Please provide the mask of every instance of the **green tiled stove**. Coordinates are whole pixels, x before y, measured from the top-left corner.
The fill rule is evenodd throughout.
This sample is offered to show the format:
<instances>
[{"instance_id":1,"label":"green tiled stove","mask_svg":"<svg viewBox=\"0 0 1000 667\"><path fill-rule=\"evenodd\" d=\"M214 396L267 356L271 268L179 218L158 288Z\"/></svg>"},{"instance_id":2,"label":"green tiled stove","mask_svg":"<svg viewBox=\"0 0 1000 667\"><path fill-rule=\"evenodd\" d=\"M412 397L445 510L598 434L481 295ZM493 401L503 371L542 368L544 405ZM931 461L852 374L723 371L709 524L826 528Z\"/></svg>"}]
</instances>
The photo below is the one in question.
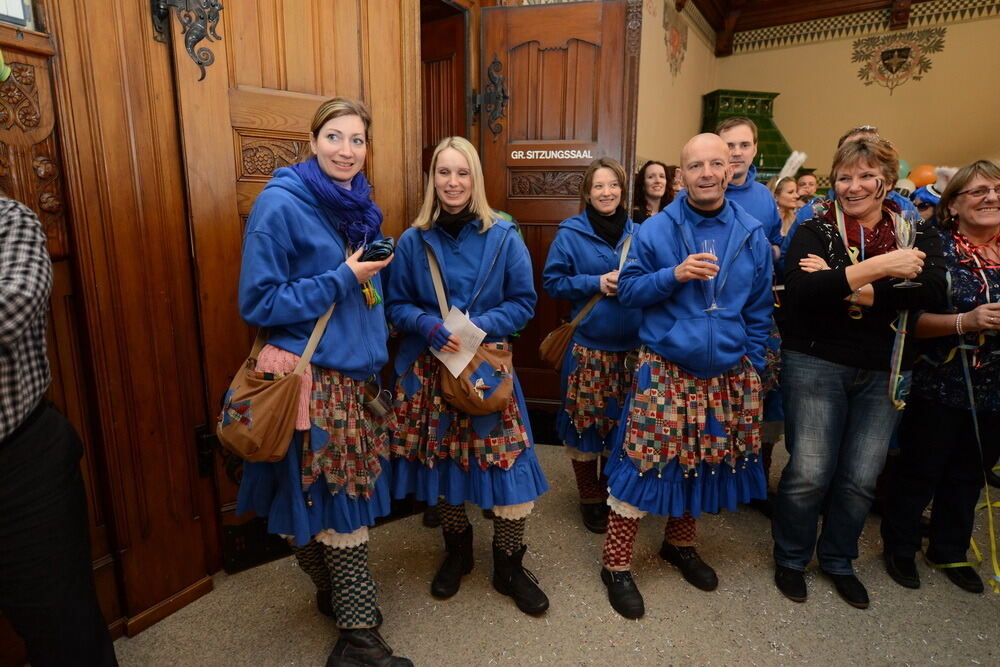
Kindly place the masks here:
<instances>
[{"instance_id":1,"label":"green tiled stove","mask_svg":"<svg viewBox=\"0 0 1000 667\"><path fill-rule=\"evenodd\" d=\"M758 151L755 160L758 181L765 183L779 172L793 150L773 121L773 105L778 93L732 90L717 90L703 95L702 132L713 132L718 123L728 117L743 116L750 118L758 126ZM812 169L802 169L799 173L810 173Z\"/></svg>"}]
</instances>

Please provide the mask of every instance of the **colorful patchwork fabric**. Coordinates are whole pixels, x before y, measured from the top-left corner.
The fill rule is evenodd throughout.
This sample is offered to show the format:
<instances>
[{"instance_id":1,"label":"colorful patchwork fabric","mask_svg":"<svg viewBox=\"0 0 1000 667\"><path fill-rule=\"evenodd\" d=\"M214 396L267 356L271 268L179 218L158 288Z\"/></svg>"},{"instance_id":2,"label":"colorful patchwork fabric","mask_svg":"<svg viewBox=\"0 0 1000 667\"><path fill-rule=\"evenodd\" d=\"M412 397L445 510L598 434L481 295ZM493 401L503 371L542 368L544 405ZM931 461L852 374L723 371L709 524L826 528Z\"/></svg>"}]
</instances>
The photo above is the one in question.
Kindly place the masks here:
<instances>
[{"instance_id":1,"label":"colorful patchwork fabric","mask_svg":"<svg viewBox=\"0 0 1000 667\"><path fill-rule=\"evenodd\" d=\"M519 454L531 444L516 401L512 399L505 410L490 415L472 416L457 410L444 400L440 391L439 373L446 372L434 356L427 352L416 360L409 370L397 381L395 403L399 422L391 446L391 455L419 461L431 468L437 459L451 458L465 470L469 469L471 457L475 456L482 470L494 465L506 470L511 467Z\"/></svg>"},{"instance_id":2,"label":"colorful patchwork fabric","mask_svg":"<svg viewBox=\"0 0 1000 667\"><path fill-rule=\"evenodd\" d=\"M370 498L376 481L381 471L380 457L387 451L391 431L395 428L395 416L390 412L382 419L364 410L364 381L354 380L335 371L313 366L313 381L310 399L310 417L312 428L304 440L301 474L302 488L307 490L317 478L324 477L331 495L343 491L353 498ZM320 444L315 440L319 437L325 437L327 442Z\"/></svg>"},{"instance_id":3,"label":"colorful patchwork fabric","mask_svg":"<svg viewBox=\"0 0 1000 667\"><path fill-rule=\"evenodd\" d=\"M704 461L713 466L723 462L732 465L745 454L759 452L762 411L761 383L749 360L744 357L741 368L713 378L703 379L692 376L653 352L644 349L640 354L638 370L632 385L632 397L622 448L641 472L655 468L660 472L673 458L678 458L682 469L687 470Z\"/></svg>"},{"instance_id":4,"label":"colorful patchwork fabric","mask_svg":"<svg viewBox=\"0 0 1000 667\"><path fill-rule=\"evenodd\" d=\"M618 415L624 402L626 388L632 383L632 372L627 369L626 361L629 351L605 351L588 348L574 343L571 353L576 366L567 376L566 399L564 409L578 434L582 435L585 430L593 425L603 439L618 423ZM608 415L608 405L618 406L618 410L612 410L614 417Z\"/></svg>"}]
</instances>

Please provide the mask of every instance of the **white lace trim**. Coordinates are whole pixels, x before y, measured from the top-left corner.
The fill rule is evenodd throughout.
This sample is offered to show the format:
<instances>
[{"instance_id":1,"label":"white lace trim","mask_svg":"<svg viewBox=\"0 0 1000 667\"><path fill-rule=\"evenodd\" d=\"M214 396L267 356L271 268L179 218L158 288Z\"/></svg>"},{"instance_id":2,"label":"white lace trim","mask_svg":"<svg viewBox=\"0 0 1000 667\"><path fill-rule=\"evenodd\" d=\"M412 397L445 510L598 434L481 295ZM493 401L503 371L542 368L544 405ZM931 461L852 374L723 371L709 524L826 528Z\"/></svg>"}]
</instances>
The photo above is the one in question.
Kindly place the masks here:
<instances>
[{"instance_id":1,"label":"white lace trim","mask_svg":"<svg viewBox=\"0 0 1000 667\"><path fill-rule=\"evenodd\" d=\"M362 527L350 533L339 533L329 529L322 531L313 538L318 542L330 547L343 549L359 546L369 541L369 533L367 525Z\"/></svg>"},{"instance_id":2,"label":"white lace trim","mask_svg":"<svg viewBox=\"0 0 1000 667\"><path fill-rule=\"evenodd\" d=\"M570 460L585 462L597 460L599 454L597 453L583 452L573 446L564 443L565 451Z\"/></svg>"},{"instance_id":3,"label":"white lace trim","mask_svg":"<svg viewBox=\"0 0 1000 667\"><path fill-rule=\"evenodd\" d=\"M506 506L493 506L494 515L500 518L508 520L517 520L527 517L531 512L534 506L534 501Z\"/></svg>"},{"instance_id":4,"label":"white lace trim","mask_svg":"<svg viewBox=\"0 0 1000 667\"><path fill-rule=\"evenodd\" d=\"M620 500L610 495L607 502L612 511L625 518L632 519L641 519L648 513L630 504Z\"/></svg>"}]
</instances>

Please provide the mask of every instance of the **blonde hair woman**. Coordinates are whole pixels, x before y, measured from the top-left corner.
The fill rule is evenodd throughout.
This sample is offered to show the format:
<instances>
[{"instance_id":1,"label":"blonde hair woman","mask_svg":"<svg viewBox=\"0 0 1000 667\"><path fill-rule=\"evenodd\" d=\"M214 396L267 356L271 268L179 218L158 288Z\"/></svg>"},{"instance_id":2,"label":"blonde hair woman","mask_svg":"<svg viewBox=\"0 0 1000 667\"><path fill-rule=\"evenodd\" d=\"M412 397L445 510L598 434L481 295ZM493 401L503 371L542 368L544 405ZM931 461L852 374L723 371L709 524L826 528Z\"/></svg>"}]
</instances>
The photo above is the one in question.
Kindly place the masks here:
<instances>
[{"instance_id":1,"label":"blonde hair woman","mask_svg":"<svg viewBox=\"0 0 1000 667\"><path fill-rule=\"evenodd\" d=\"M463 504L467 501L494 512L493 585L498 592L513 598L523 613L544 613L549 603L533 575L523 568L525 521L536 499L549 488L535 454L523 395L515 375L513 397L502 411L476 417L457 410L442 398L438 375L446 371L431 351L458 352L462 343L444 327L426 253L432 251L440 267L449 305L467 313L474 324L487 333L483 346L509 347L508 336L522 328L531 318L536 300L529 255L514 223L501 219L487 203L479 157L472 145L461 137L444 138L434 151L424 202L413 226L401 236L386 297L387 313L394 326L404 334L396 361L396 412L399 423L391 448L393 467L393 494L401 498L413 492L418 499L439 507L447 555L432 582L431 594L442 599L458 593L462 577L473 568L472 529Z\"/></svg>"}]
</instances>

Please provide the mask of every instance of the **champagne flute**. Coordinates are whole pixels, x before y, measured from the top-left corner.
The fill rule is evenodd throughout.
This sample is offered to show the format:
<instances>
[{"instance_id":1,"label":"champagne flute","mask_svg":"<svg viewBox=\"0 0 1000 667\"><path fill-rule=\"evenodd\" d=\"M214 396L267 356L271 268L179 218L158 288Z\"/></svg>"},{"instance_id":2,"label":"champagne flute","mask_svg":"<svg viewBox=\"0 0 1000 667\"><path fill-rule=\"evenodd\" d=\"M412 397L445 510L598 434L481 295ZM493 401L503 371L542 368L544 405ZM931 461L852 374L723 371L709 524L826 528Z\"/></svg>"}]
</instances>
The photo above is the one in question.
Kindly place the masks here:
<instances>
[{"instance_id":1,"label":"champagne flute","mask_svg":"<svg viewBox=\"0 0 1000 667\"><path fill-rule=\"evenodd\" d=\"M717 274L709 279L709 289L711 289L712 297L712 302L710 306L703 311L708 312L723 310L723 307L718 306L716 298L716 291L714 279L719 275ZM715 240L713 239L703 239L700 243L700 249L702 253L712 254L712 255L717 257L716 251Z\"/></svg>"},{"instance_id":2,"label":"champagne flute","mask_svg":"<svg viewBox=\"0 0 1000 667\"><path fill-rule=\"evenodd\" d=\"M899 215L894 215L895 229L895 237L897 248L901 250L912 249L915 243L917 230L917 226L922 219L918 211L908 210ZM901 282L893 284L893 287L900 288L911 288L920 286L921 283L912 281L908 278Z\"/></svg>"}]
</instances>

